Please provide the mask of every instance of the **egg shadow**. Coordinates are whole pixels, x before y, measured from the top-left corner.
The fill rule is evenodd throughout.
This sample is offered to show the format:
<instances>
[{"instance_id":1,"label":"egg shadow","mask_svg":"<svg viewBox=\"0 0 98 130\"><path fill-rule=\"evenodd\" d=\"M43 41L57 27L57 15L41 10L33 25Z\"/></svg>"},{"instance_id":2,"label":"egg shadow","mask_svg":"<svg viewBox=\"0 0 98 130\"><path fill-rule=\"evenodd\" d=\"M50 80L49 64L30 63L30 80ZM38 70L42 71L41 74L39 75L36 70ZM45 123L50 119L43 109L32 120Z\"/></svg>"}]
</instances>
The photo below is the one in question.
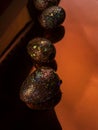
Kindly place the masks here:
<instances>
[{"instance_id":1,"label":"egg shadow","mask_svg":"<svg viewBox=\"0 0 98 130\"><path fill-rule=\"evenodd\" d=\"M59 26L54 29L50 30L44 30L43 37L47 38L49 40L53 43L55 44L56 43L62 39L64 37L65 33L65 27L62 25Z\"/></svg>"},{"instance_id":2,"label":"egg shadow","mask_svg":"<svg viewBox=\"0 0 98 130\"><path fill-rule=\"evenodd\" d=\"M22 83L28 75L33 67L34 64L31 62L30 57L28 57L26 49L26 46L29 40L36 35L32 30L25 36L25 37L21 39L19 45L15 48L14 49L4 62L0 65L0 106L0 129L3 130L7 129L8 130L16 130L22 128L20 129L27 130L29 129L34 130L62 130L61 126L57 118L56 114L54 110L40 111L38 111L32 110L25 105L26 104L22 102L19 97L19 93L20 87Z\"/></svg>"},{"instance_id":3,"label":"egg shadow","mask_svg":"<svg viewBox=\"0 0 98 130\"><path fill-rule=\"evenodd\" d=\"M57 64L56 60L53 60L47 63L39 64L37 64L35 63L34 65L36 69L42 66L46 67L50 67L51 68L55 71L57 71Z\"/></svg>"}]
</instances>

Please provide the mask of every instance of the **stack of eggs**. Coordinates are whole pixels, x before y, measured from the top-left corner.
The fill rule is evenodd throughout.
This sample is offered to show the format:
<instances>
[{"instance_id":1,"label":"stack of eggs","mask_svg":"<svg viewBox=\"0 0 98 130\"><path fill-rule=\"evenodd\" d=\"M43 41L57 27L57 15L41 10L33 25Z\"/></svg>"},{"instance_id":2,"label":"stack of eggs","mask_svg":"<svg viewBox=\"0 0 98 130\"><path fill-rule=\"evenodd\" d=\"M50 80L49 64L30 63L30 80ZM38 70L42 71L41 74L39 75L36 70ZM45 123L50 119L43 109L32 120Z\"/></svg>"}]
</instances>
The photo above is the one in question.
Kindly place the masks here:
<instances>
[{"instance_id":1,"label":"stack of eggs","mask_svg":"<svg viewBox=\"0 0 98 130\"><path fill-rule=\"evenodd\" d=\"M62 81L61 80L56 72L50 67L44 65L47 64L54 60L56 54L56 50L52 42L49 40L45 38L41 37L36 37L38 38L35 38L30 41L29 42L27 46L27 51L29 55L37 67L35 71L30 74L23 83L20 89L20 98L22 101L26 103L26 105L32 109L37 109L42 110L55 108L53 107L60 101L62 93L61 95L61 93L60 86ZM61 0L33 0L33 3L36 9L36 10L40 12L40 15L38 15L38 20L42 28L46 29L47 31L48 29L51 30L57 28L59 25L63 23L66 16L66 14L63 8L59 6L58 5L60 1Z\"/></svg>"}]
</instances>

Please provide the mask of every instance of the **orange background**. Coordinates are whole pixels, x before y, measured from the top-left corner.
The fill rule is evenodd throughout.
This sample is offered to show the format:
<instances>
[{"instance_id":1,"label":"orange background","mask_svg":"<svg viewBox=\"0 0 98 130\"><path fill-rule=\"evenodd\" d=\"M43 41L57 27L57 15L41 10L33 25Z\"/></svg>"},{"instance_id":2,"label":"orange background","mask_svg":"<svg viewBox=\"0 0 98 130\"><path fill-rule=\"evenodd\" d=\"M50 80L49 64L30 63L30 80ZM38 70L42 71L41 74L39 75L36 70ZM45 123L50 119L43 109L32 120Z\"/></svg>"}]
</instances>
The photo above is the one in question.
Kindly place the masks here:
<instances>
[{"instance_id":1,"label":"orange background","mask_svg":"<svg viewBox=\"0 0 98 130\"><path fill-rule=\"evenodd\" d=\"M56 59L58 67L58 73L62 79L63 81L61 88L63 95L62 94L62 99L55 109L57 114L58 119L61 125L63 130L98 130L98 1L96 0L81 0L83 1L75 0L62 0L60 4L66 11L67 16L65 21L63 24L65 28L65 35L62 40L55 44L57 50Z\"/></svg>"}]
</instances>

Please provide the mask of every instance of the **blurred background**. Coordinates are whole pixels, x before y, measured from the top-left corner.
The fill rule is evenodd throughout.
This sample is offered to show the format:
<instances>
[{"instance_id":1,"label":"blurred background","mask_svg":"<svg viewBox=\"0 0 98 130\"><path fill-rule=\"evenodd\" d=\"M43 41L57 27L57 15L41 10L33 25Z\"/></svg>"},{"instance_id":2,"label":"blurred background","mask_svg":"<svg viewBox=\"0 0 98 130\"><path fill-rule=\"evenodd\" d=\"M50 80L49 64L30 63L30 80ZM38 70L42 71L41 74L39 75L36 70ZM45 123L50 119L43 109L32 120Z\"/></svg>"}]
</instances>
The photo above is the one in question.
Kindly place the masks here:
<instances>
[{"instance_id":1,"label":"blurred background","mask_svg":"<svg viewBox=\"0 0 98 130\"><path fill-rule=\"evenodd\" d=\"M18 96L19 87L32 68L32 64L28 58L25 49L26 43L30 39L30 35L33 35L34 29L22 39L22 44L18 43L22 46L17 47L14 52L12 57L8 60L7 64L2 66L0 70L0 93L1 107L0 128L2 130L6 129L13 130L20 128L22 128L25 130L29 128L33 130L37 130L41 129L46 130L78 130L98 130L98 35L98 0L84 0L80 1L76 0L61 0L60 4L65 10L67 15L66 19L62 25L64 28L64 36L56 42L55 46L57 51L56 56L57 68L57 72L60 76L63 82L61 86L62 94L62 98L59 104L55 108L54 110L42 112L32 111L27 108L20 100ZM13 1L9 0L8 2L3 0L0 4L0 14L4 14L4 11L11 5ZM19 10L18 5L16 10ZM24 3L24 7L25 5L26 1ZM11 12L14 10L12 8ZM22 3L22 0L19 1ZM7 45L7 42L4 43ZM10 14L9 17L10 19Z\"/></svg>"}]
</instances>

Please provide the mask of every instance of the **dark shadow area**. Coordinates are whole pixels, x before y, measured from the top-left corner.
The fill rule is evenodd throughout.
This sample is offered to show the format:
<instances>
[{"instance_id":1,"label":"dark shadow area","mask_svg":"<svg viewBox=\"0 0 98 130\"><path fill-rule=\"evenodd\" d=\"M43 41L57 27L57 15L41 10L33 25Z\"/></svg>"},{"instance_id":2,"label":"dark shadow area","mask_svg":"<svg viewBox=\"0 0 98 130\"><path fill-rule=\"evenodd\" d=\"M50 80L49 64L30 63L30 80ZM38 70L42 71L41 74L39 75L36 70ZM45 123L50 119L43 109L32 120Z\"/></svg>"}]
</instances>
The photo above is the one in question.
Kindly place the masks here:
<instances>
[{"instance_id":1,"label":"dark shadow area","mask_svg":"<svg viewBox=\"0 0 98 130\"><path fill-rule=\"evenodd\" d=\"M56 60L52 60L51 62L46 63L38 65L39 64L35 64L33 65L37 68L43 66L49 67L56 71L57 71L57 64Z\"/></svg>"},{"instance_id":2,"label":"dark shadow area","mask_svg":"<svg viewBox=\"0 0 98 130\"><path fill-rule=\"evenodd\" d=\"M2 14L10 4L12 1L13 0L0 0L0 4L1 2L0 7L0 15L2 15Z\"/></svg>"},{"instance_id":3,"label":"dark shadow area","mask_svg":"<svg viewBox=\"0 0 98 130\"><path fill-rule=\"evenodd\" d=\"M27 5L28 11L30 15L33 20L33 21L37 21L37 19L40 14L41 13L37 10L36 9L33 3L33 0L28 0Z\"/></svg>"},{"instance_id":4,"label":"dark shadow area","mask_svg":"<svg viewBox=\"0 0 98 130\"><path fill-rule=\"evenodd\" d=\"M21 39L19 43L13 51L9 53L9 54L0 66L0 130L16 130L22 128L20 129L26 130L30 129L31 130L62 130L62 129L59 123L56 115L54 110L42 111L35 111L30 109L21 101L19 97L19 93L20 87L22 83L28 75L30 71L33 66L33 63L27 53L26 48L28 41L40 33L36 32L38 31L34 31L36 27L32 27L29 33Z\"/></svg>"},{"instance_id":5,"label":"dark shadow area","mask_svg":"<svg viewBox=\"0 0 98 130\"><path fill-rule=\"evenodd\" d=\"M29 58L27 54L26 53L25 47L21 46L23 47L17 48L19 49L14 50L15 52L14 54L8 62L6 61L7 64L4 65L0 67L0 102L1 106L0 110L0 129L3 130L7 129L8 130L16 130L22 128L20 129L27 130L29 129L34 130L41 130L39 129L46 130L53 130L51 129L57 130L61 130L61 127L58 121L55 113L54 110L44 111L34 111L28 108L19 98L19 90L22 83L25 79L29 73L31 68L33 64L31 63Z\"/></svg>"},{"instance_id":6,"label":"dark shadow area","mask_svg":"<svg viewBox=\"0 0 98 130\"><path fill-rule=\"evenodd\" d=\"M55 43L59 41L63 38L65 34L65 30L64 26L61 25L56 28L52 30L45 30L43 34L43 38L44 37L48 39L53 43Z\"/></svg>"}]
</instances>

